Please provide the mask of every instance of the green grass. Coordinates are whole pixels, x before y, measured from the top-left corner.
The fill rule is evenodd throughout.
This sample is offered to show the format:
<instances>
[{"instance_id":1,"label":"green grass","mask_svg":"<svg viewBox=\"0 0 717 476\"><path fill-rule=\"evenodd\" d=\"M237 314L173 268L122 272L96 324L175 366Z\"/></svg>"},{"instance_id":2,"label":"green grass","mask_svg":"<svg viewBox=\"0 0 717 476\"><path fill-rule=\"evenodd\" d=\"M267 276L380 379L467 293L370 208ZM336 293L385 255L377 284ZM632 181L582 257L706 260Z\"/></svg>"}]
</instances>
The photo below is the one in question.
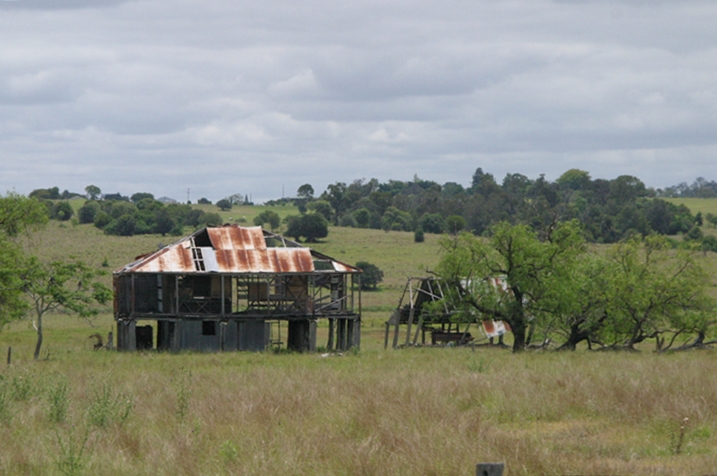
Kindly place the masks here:
<instances>
[{"instance_id":1,"label":"green grass","mask_svg":"<svg viewBox=\"0 0 717 476\"><path fill-rule=\"evenodd\" d=\"M182 354L92 351L91 333L107 334L114 322L109 308L89 326L75 317L59 314L47 317L43 360L32 362L35 332L27 321L12 323L0 336L0 474L60 474L253 475L276 474L319 475L474 475L477 462L505 461L507 474L711 474L717 466L717 354L711 350L658 356L648 351L636 353L511 353L497 349L441 348L383 349L384 324L404 288L406 276L423 275L438 262L437 235L426 235L426 243L415 244L411 233L331 228L329 237L312 247L349 264L368 260L386 272L379 292L363 292L362 351L344 355L251 353ZM53 223L26 244L45 258L77 256L97 267L105 260L109 271L178 238L156 236L110 237L91 226ZM252 218L262 210L255 207L237 207L225 216ZM717 268L714 252L703 256L713 276ZM326 342L326 326L319 326L319 346ZM4 356L12 345L13 365L6 367ZM689 418L680 444L680 424Z\"/></svg>"},{"instance_id":2,"label":"green grass","mask_svg":"<svg viewBox=\"0 0 717 476\"><path fill-rule=\"evenodd\" d=\"M473 475L476 462L505 461L508 474L710 474L717 463L717 362L713 351L658 356L651 353L527 353L516 355L494 349L444 348L383 351L371 337L360 353L338 356L236 353L214 354L118 353L92 350L74 319L60 316L53 325L75 328L58 343L55 329L51 330L56 350L47 361L30 362L31 348L23 337L17 344L16 363L0 372L8 418L0 423L0 471L4 474L59 474L73 462L78 474L328 474ZM67 407L63 421L52 420L50 411L56 404L51 390L66 382ZM679 455L676 442L682 419L689 417ZM26 332L18 323L2 336Z\"/></svg>"},{"instance_id":3,"label":"green grass","mask_svg":"<svg viewBox=\"0 0 717 476\"><path fill-rule=\"evenodd\" d=\"M701 212L704 217L708 213L715 215L717 215L717 198L666 198L664 200L677 205L681 205L683 204L689 208L692 214L696 214Z\"/></svg>"}]
</instances>

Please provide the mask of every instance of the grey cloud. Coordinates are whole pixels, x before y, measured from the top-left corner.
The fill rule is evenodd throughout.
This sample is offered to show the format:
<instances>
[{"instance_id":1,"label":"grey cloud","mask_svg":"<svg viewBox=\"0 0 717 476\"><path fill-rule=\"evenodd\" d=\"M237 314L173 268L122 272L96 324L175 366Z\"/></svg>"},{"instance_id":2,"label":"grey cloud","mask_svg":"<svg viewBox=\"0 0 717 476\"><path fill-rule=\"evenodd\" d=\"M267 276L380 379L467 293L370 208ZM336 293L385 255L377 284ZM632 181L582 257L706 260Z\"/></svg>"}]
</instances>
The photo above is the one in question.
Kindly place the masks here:
<instances>
[{"instance_id":1,"label":"grey cloud","mask_svg":"<svg viewBox=\"0 0 717 476\"><path fill-rule=\"evenodd\" d=\"M0 187L24 192L53 185L81 191L89 182L124 194L140 190L182 198L190 186L194 200L202 195L214 200L238 192L271 199L308 181L319 191L329 183L363 177L410 179L414 173L433 180L467 183L478 165L500 178L510 171L555 178L566 169L578 166L606 179L629 172L656 186L691 180L694 170L708 177L716 146L717 30L713 28L717 15L711 1L661 2L602 0L577 2L531 1L361 1L344 3L322 0L274 3L188 0L140 2L19 2L0 2L0 8L28 8L0 16L0 147Z\"/></svg>"},{"instance_id":2,"label":"grey cloud","mask_svg":"<svg viewBox=\"0 0 717 476\"><path fill-rule=\"evenodd\" d=\"M137 0L0 0L0 10L11 10L15 9L20 10L24 9L31 10L59 10L109 7Z\"/></svg>"}]
</instances>

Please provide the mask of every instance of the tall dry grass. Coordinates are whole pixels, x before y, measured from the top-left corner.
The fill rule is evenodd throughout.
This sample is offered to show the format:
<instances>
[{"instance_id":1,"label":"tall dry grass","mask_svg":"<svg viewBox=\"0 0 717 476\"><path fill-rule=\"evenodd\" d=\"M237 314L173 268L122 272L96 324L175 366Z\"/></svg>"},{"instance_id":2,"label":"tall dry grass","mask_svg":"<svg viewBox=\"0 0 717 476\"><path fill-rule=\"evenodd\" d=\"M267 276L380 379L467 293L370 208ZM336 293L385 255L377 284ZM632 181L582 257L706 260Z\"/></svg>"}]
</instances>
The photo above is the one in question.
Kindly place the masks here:
<instances>
[{"instance_id":1,"label":"tall dry grass","mask_svg":"<svg viewBox=\"0 0 717 476\"><path fill-rule=\"evenodd\" d=\"M61 465L72 442L78 449L85 434L84 454L73 474L227 474L472 475L477 461L505 461L508 474L710 474L717 466L716 438L717 422L717 360L711 351L657 356L651 353L526 353L519 356L495 349L419 348L383 352L375 342L357 354L333 356L264 353L184 354L94 352L79 345L37 364L24 360L25 346L19 343L16 364L2 370L2 391L7 418L0 420L0 471L4 474L72 474ZM132 402L126 420L108 410L109 420L100 426L88 415L105 386L118 405ZM62 423L52 420L50 390L63 382L67 383L67 413ZM684 418L689 418L678 452L679 427Z\"/></svg>"}]
</instances>

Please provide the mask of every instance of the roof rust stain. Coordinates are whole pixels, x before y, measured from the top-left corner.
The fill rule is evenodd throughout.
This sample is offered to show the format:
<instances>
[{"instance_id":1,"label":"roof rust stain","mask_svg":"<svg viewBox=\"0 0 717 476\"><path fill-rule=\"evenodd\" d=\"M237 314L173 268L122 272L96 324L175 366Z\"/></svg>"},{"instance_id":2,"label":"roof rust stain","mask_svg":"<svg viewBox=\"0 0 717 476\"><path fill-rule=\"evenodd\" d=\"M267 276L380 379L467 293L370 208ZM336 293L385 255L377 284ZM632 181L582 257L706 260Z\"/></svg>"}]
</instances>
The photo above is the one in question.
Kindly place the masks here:
<instances>
[{"instance_id":1,"label":"roof rust stain","mask_svg":"<svg viewBox=\"0 0 717 476\"><path fill-rule=\"evenodd\" d=\"M202 232L202 230L174 244L142 257L138 260L120 269L116 273L129 272L177 273L213 272L239 274L244 273L315 273L314 258L311 249L303 247L286 247L267 248L262 227L241 227L234 225L227 226L206 229L213 248L203 247L201 251L207 263L216 262L216 269L212 266L203 269L200 263L195 262L192 252L192 238ZM318 258L330 260L335 271L346 273L361 272L356 268L316 253ZM214 253L213 257L207 253Z\"/></svg>"},{"instance_id":2,"label":"roof rust stain","mask_svg":"<svg viewBox=\"0 0 717 476\"><path fill-rule=\"evenodd\" d=\"M217 228L208 228L207 231L213 246L217 250L257 250L266 249L266 244L261 227L249 227L247 228L235 226L228 226Z\"/></svg>"}]
</instances>

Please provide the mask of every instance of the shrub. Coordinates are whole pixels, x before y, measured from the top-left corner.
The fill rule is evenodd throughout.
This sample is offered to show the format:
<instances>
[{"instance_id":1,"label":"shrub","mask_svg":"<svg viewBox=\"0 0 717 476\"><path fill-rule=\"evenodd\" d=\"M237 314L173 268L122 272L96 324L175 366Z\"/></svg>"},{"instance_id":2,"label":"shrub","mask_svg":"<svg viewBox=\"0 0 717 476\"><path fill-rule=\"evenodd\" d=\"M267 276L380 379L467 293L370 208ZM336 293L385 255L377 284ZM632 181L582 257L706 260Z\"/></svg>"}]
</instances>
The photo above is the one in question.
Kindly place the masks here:
<instances>
[{"instance_id":1,"label":"shrub","mask_svg":"<svg viewBox=\"0 0 717 476\"><path fill-rule=\"evenodd\" d=\"M356 267L360 268L363 272L359 278L361 289L366 290L376 290L379 283L383 280L384 274L376 265L364 261L356 262Z\"/></svg>"},{"instance_id":2,"label":"shrub","mask_svg":"<svg viewBox=\"0 0 717 476\"><path fill-rule=\"evenodd\" d=\"M78 213L79 222L82 224L94 223L95 218L97 214L100 210L99 204L95 201L87 201L83 206L79 208Z\"/></svg>"},{"instance_id":3,"label":"shrub","mask_svg":"<svg viewBox=\"0 0 717 476\"><path fill-rule=\"evenodd\" d=\"M104 211L99 211L96 215L94 221L94 226L100 229L103 229L113 221L113 217Z\"/></svg>"},{"instance_id":4,"label":"shrub","mask_svg":"<svg viewBox=\"0 0 717 476\"><path fill-rule=\"evenodd\" d=\"M62 221L68 221L74 215L74 211L71 205L68 201L61 201L54 204L51 211L51 218Z\"/></svg>"},{"instance_id":5,"label":"shrub","mask_svg":"<svg viewBox=\"0 0 717 476\"><path fill-rule=\"evenodd\" d=\"M223 211L226 211L231 209L233 204L230 200L226 199L221 199L223 200L219 200L216 204L219 209Z\"/></svg>"},{"instance_id":6,"label":"shrub","mask_svg":"<svg viewBox=\"0 0 717 476\"><path fill-rule=\"evenodd\" d=\"M414 233L414 242L418 243L422 243L425 239L423 230L419 227Z\"/></svg>"}]
</instances>

